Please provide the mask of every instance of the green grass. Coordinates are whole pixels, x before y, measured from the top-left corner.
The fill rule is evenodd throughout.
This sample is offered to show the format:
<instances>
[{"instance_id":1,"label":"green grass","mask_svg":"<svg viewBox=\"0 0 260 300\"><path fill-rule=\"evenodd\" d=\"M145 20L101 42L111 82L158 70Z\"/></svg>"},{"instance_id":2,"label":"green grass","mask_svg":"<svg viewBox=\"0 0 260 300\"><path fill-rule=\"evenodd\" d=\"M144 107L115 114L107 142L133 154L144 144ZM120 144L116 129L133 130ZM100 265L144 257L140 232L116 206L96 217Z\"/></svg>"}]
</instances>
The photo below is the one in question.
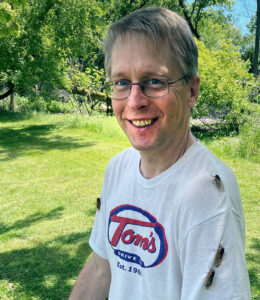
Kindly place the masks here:
<instances>
[{"instance_id":1,"label":"green grass","mask_svg":"<svg viewBox=\"0 0 260 300\"><path fill-rule=\"evenodd\" d=\"M129 146L129 144L114 119L101 117L89 118L77 116L33 114L28 117L14 114L0 114L0 299L13 300L33 299L52 300L67 299L75 279L91 253L88 242L95 213L96 198L100 195L105 167L112 156ZM204 142L227 163L235 171L240 185L246 217L246 255L252 289L253 299L260 299L260 281L259 262L260 243L259 234L260 230L259 217L259 164L228 155L216 138L213 142L208 138Z\"/></svg>"}]
</instances>

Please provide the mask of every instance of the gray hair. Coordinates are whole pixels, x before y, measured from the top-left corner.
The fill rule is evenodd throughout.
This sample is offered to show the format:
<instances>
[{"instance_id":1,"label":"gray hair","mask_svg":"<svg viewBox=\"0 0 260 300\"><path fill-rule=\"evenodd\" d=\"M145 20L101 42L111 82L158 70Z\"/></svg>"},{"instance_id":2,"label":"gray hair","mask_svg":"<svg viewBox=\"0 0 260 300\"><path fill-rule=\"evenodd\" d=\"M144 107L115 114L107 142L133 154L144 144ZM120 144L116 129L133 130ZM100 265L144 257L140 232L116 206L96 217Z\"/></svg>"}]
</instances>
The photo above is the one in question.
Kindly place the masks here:
<instances>
[{"instance_id":1,"label":"gray hair","mask_svg":"<svg viewBox=\"0 0 260 300\"><path fill-rule=\"evenodd\" d=\"M187 81L197 75L198 71L198 50L187 22L180 16L176 13L168 9L155 7L149 7L137 10L119 20L111 25L108 29L106 37L103 43L103 49L105 56L105 65L107 76L110 77L111 73L111 58L113 47L117 38L126 36L127 34L142 35L148 38L152 42L158 52L162 46L168 47L171 57L178 62Z\"/></svg>"}]
</instances>

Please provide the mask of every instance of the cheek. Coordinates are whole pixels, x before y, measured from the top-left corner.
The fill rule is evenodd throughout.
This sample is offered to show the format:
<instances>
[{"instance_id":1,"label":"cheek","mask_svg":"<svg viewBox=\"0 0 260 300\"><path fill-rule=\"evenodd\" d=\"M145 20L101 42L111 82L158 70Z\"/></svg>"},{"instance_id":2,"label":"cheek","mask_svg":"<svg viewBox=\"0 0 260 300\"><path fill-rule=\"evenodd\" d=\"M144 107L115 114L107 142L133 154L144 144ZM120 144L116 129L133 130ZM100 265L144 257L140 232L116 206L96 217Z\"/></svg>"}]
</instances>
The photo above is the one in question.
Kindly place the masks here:
<instances>
[{"instance_id":1,"label":"cheek","mask_svg":"<svg viewBox=\"0 0 260 300\"><path fill-rule=\"evenodd\" d=\"M121 116L123 108L122 109L122 104L119 102L114 101L116 100L112 100L112 108L115 115L118 120L122 117L119 116Z\"/></svg>"},{"instance_id":2,"label":"cheek","mask_svg":"<svg viewBox=\"0 0 260 300\"><path fill-rule=\"evenodd\" d=\"M170 118L170 121L174 124L176 128L182 128L184 124L185 124L188 122L189 116L189 109L188 104L186 101L185 95L181 94L182 93L175 92L174 95L174 102L173 100L168 110Z\"/></svg>"}]
</instances>

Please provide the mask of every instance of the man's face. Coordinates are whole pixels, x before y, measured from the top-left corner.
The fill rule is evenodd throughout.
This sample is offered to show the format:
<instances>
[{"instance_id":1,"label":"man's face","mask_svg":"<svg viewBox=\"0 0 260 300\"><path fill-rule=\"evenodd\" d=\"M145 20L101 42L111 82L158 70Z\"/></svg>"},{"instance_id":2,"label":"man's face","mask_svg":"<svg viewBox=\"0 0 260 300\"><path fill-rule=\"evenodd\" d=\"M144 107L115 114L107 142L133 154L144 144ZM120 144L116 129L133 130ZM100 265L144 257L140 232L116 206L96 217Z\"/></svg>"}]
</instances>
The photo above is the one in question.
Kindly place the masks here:
<instances>
[{"instance_id":1,"label":"man's face","mask_svg":"<svg viewBox=\"0 0 260 300\"><path fill-rule=\"evenodd\" d=\"M112 107L119 124L127 136L133 147L140 151L154 151L161 153L168 148L179 143L186 134L189 129L189 108L193 107L197 99L199 86L199 78L195 78L186 84L183 80L177 82L170 86L168 95L158 98L150 98L144 95L139 85L133 85L130 96L126 99L122 100L112 100ZM139 82L144 78L166 77L170 81L183 77L183 73L177 63L171 60L166 50L162 49L159 53L155 51L151 41L150 47L147 40L142 37L133 35L117 39L112 51L111 64L111 80L125 79L134 82Z\"/></svg>"}]
</instances>

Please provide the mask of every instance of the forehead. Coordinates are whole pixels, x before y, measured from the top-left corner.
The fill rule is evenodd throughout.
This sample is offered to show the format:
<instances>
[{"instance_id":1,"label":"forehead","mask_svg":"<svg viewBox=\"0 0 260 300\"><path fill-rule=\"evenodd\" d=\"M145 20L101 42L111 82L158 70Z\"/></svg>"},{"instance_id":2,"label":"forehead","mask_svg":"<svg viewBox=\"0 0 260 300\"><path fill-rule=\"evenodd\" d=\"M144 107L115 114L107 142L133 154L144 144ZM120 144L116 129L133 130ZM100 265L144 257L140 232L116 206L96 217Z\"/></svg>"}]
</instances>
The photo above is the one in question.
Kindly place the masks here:
<instances>
[{"instance_id":1,"label":"forehead","mask_svg":"<svg viewBox=\"0 0 260 300\"><path fill-rule=\"evenodd\" d=\"M167 77L174 74L176 71L178 74L178 65L174 59L173 60L171 56L167 46L163 44L161 47L155 43L147 37L141 34L129 34L117 38L114 45L112 50L111 61L111 77L132 76L141 77L154 75L159 76L165 76Z\"/></svg>"}]
</instances>

